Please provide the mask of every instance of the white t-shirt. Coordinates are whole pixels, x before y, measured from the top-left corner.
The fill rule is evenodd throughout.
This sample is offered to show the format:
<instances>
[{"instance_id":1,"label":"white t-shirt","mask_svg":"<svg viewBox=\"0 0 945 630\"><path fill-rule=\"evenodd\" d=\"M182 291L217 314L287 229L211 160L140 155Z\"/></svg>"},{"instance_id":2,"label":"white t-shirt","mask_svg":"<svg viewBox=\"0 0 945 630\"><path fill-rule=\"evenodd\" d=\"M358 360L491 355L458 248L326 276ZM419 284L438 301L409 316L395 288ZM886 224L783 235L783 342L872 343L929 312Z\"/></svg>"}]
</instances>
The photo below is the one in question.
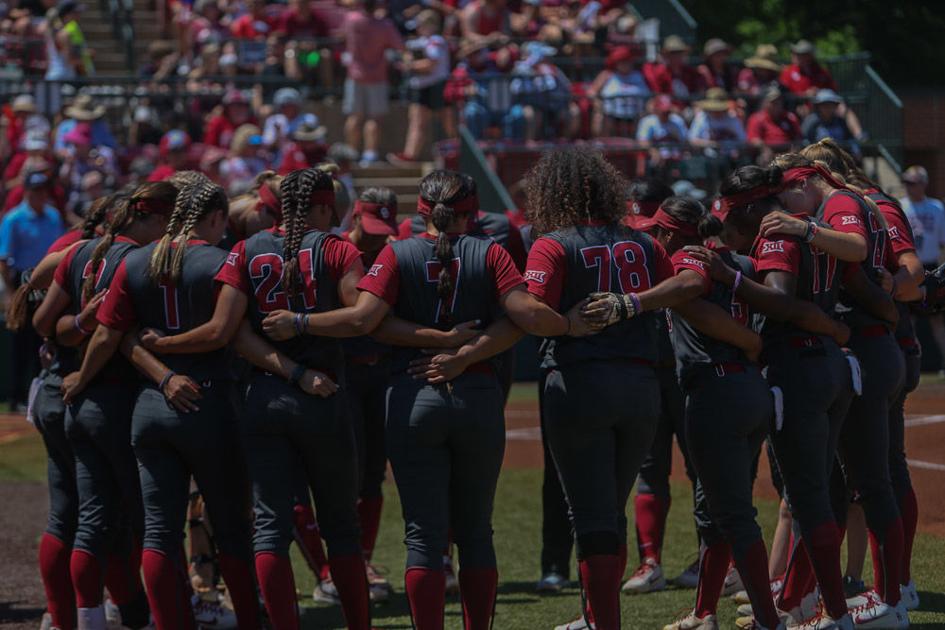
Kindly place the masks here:
<instances>
[{"instance_id":1,"label":"white t-shirt","mask_svg":"<svg viewBox=\"0 0 945 630\"><path fill-rule=\"evenodd\" d=\"M439 35L434 35L429 37L420 37L407 42L406 47L410 50L423 52L424 57L435 62L433 69L430 73L412 75L408 82L410 88L417 89L425 88L447 80L450 74L450 58L448 45L445 39Z\"/></svg>"},{"instance_id":2,"label":"white t-shirt","mask_svg":"<svg viewBox=\"0 0 945 630\"><path fill-rule=\"evenodd\" d=\"M940 249L945 246L945 207L940 200L928 197L919 202L913 202L907 197L900 199L900 203L913 229L918 257L923 264L938 264L941 256Z\"/></svg>"}]
</instances>

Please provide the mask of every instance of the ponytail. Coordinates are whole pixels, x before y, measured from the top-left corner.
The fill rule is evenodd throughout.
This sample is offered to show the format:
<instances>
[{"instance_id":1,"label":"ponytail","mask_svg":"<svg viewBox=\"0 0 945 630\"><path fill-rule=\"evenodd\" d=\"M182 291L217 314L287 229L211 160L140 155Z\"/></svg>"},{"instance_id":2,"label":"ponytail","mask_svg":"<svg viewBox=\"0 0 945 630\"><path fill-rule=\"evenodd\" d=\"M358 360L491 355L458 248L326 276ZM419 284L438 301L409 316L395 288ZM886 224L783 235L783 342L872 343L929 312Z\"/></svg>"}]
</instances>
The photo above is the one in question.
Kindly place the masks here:
<instances>
[{"instance_id":1,"label":"ponytail","mask_svg":"<svg viewBox=\"0 0 945 630\"><path fill-rule=\"evenodd\" d=\"M6 320L6 328L11 331L16 332L20 331L26 324L28 319L31 294L35 291L28 279L26 279L16 290L11 297L5 314Z\"/></svg>"},{"instance_id":2,"label":"ponytail","mask_svg":"<svg viewBox=\"0 0 945 630\"><path fill-rule=\"evenodd\" d=\"M84 220L81 226L82 233L81 240L89 240L95 237L97 229L101 226L106 226L109 211L119 202L128 195L119 192L101 197L93 201L87 212Z\"/></svg>"},{"instance_id":3,"label":"ponytail","mask_svg":"<svg viewBox=\"0 0 945 630\"><path fill-rule=\"evenodd\" d=\"M282 202L283 225L284 233L282 287L290 299L298 294L300 277L298 255L307 225L307 218L312 206L312 195L317 191L334 191L334 183L330 174L316 168L308 168L291 172L283 178L280 184L280 195Z\"/></svg>"},{"instance_id":4,"label":"ponytail","mask_svg":"<svg viewBox=\"0 0 945 630\"><path fill-rule=\"evenodd\" d=\"M455 213L452 207L446 205L441 202L435 205L431 214L431 220L438 233L435 245L435 254L441 266L437 281L437 294L444 306L441 310L445 323L449 322L450 316L447 305L455 287L451 272L454 255L453 247L448 234L448 229L455 217Z\"/></svg>"}]
</instances>

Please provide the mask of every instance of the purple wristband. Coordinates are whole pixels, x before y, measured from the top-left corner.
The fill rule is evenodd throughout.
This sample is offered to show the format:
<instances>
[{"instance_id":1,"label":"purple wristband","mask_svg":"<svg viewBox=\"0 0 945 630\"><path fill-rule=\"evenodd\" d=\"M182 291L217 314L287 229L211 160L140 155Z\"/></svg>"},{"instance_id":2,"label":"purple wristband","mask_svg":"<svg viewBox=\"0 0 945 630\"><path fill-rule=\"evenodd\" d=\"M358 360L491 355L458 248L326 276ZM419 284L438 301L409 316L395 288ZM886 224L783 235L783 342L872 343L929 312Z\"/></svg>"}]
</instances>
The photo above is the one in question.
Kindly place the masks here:
<instances>
[{"instance_id":1,"label":"purple wristband","mask_svg":"<svg viewBox=\"0 0 945 630\"><path fill-rule=\"evenodd\" d=\"M630 293L628 296L633 307L634 311L630 316L631 318L638 314L642 313L642 305L640 299L636 293Z\"/></svg>"}]
</instances>

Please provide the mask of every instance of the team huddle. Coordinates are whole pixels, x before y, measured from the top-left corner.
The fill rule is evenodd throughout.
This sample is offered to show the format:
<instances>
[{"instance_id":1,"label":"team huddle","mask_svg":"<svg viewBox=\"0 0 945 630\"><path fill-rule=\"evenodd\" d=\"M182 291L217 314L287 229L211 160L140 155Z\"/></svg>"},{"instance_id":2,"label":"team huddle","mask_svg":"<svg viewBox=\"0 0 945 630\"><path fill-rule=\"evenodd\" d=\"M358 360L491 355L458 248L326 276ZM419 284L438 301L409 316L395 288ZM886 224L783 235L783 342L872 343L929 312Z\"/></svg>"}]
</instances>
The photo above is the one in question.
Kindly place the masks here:
<instances>
[{"instance_id":1,"label":"team huddle","mask_svg":"<svg viewBox=\"0 0 945 630\"><path fill-rule=\"evenodd\" d=\"M452 565L444 571L444 553L455 545L464 628L491 629L499 577L490 520L505 447L504 407L511 379L511 349L525 334L540 337L542 435L568 507L581 587L580 617L559 629L620 629L620 594L627 567L627 504L635 481L640 564L622 590L644 592L666 585L658 561L669 496L655 489L675 432L693 482L700 549L693 612L666 626L666 630L715 630L718 600L735 580L743 592L739 628L906 628L918 598L908 570L918 513L903 449L903 400L918 384L919 355L908 304L926 304L925 278L903 210L828 139L762 166L740 167L724 180L710 211L692 198L670 196L657 187L629 187L613 166L594 151L572 148L545 153L526 178L531 245L526 259L486 225L496 216L480 212L475 180L465 174L437 169L420 180L417 217L398 229L396 195L380 187L362 191L349 218L340 216L331 170L315 168L262 176L252 203L235 204L206 176L188 171L95 201L82 227L59 239L18 294L11 313L44 336L44 370L31 413L48 450L50 513L39 562L53 628L106 629L105 588L127 628L187 629L208 622L188 579L183 528L194 521L191 483L203 499L217 567L240 628L296 629L301 625L289 546L297 541L325 596L341 605L348 628L371 630L371 602L391 593L371 564L382 508L381 484L389 461L401 501L406 545L405 591L415 629L441 630ZM786 569L773 576L751 496L763 444L790 523ZM865 513L875 577L873 588L846 599L839 553L853 494Z\"/></svg>"}]
</instances>

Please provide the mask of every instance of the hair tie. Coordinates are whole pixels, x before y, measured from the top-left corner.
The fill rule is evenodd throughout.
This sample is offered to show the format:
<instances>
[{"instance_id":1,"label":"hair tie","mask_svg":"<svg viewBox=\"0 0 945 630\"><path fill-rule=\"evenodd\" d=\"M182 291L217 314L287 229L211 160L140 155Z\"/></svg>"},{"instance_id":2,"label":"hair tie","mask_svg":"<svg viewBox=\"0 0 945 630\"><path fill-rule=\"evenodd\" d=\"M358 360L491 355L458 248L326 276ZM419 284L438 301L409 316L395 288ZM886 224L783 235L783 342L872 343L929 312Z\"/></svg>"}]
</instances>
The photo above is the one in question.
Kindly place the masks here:
<instances>
[{"instance_id":1,"label":"hair tie","mask_svg":"<svg viewBox=\"0 0 945 630\"><path fill-rule=\"evenodd\" d=\"M477 195L470 195L460 200L447 203L443 202L439 202L453 209L454 213L459 214L478 212L479 208L479 201ZM429 216L437 204L429 201L421 196L418 199L418 213L422 216Z\"/></svg>"}]
</instances>

